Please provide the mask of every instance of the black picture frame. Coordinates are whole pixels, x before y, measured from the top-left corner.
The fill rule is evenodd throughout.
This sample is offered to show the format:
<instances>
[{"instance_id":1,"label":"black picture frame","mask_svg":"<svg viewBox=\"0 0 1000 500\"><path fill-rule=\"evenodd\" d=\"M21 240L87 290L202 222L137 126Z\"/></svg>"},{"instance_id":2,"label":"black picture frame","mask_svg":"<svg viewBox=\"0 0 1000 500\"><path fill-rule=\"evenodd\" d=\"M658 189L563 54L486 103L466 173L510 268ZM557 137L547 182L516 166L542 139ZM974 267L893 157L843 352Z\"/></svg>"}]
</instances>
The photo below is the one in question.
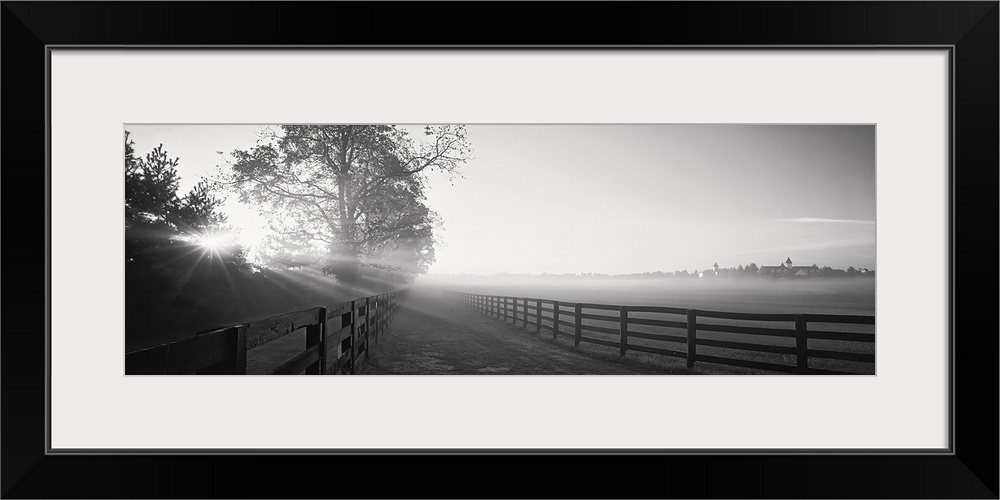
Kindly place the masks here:
<instances>
[{"instance_id":1,"label":"black picture frame","mask_svg":"<svg viewBox=\"0 0 1000 500\"><path fill-rule=\"evenodd\" d=\"M9 274L4 300L2 347L2 496L6 498L368 497L675 497L748 498L998 498L997 315L997 282L991 267L998 253L998 52L1000 4L989 2L777 2L509 3L130 2L2 2L3 135L5 263L45 276ZM465 454L256 455L242 454L122 454L54 455L47 453L47 332L49 267L47 129L48 48L53 47L189 46L194 47L346 46L521 47L564 46L585 47L797 47L950 47L953 101L951 129L953 133L951 230L952 392L952 451L944 454L687 454L683 455Z\"/></svg>"}]
</instances>

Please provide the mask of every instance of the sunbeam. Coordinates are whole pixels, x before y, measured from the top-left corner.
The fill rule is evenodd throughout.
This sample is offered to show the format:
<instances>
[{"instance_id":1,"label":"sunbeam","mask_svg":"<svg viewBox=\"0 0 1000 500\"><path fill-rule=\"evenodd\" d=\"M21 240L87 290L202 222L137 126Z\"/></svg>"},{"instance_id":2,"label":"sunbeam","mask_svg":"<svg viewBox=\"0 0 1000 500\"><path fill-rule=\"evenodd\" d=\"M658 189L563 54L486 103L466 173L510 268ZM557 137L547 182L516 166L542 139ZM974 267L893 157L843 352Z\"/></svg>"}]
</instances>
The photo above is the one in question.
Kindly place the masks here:
<instances>
[{"instance_id":1,"label":"sunbeam","mask_svg":"<svg viewBox=\"0 0 1000 500\"><path fill-rule=\"evenodd\" d=\"M228 243L229 235L224 233L218 233L214 234L210 234L203 237L198 240L197 244L204 248L217 253L221 249L225 247Z\"/></svg>"}]
</instances>

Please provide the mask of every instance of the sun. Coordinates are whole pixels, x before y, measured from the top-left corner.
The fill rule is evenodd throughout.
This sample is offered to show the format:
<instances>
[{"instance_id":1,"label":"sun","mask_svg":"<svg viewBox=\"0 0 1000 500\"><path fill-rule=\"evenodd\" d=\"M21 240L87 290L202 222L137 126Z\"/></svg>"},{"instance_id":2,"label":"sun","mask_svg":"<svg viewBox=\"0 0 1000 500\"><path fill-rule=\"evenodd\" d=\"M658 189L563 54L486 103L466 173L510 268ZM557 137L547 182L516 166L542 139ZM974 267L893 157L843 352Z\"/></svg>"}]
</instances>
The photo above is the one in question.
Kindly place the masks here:
<instances>
[{"instance_id":1,"label":"sun","mask_svg":"<svg viewBox=\"0 0 1000 500\"><path fill-rule=\"evenodd\" d=\"M217 251L223 248L229 244L231 237L231 235L227 233L213 233L201 236L198 240L198 245L205 249Z\"/></svg>"},{"instance_id":2,"label":"sun","mask_svg":"<svg viewBox=\"0 0 1000 500\"><path fill-rule=\"evenodd\" d=\"M209 230L204 232L200 232L192 237L189 241L194 244L206 254L215 256L227 253L229 247L233 245L233 241L234 235L229 231L213 230Z\"/></svg>"}]
</instances>

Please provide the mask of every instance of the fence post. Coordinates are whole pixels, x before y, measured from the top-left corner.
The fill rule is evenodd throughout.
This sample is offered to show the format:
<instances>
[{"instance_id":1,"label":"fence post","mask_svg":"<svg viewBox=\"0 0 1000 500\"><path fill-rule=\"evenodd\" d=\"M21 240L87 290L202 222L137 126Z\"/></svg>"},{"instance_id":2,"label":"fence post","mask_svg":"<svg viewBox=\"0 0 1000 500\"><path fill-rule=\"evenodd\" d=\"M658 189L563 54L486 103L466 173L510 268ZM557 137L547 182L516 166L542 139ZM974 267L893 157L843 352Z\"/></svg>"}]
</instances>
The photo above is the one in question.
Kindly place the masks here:
<instances>
[{"instance_id":1,"label":"fence post","mask_svg":"<svg viewBox=\"0 0 1000 500\"><path fill-rule=\"evenodd\" d=\"M574 342L574 346L577 347L580 345L582 333L582 320L581 315L582 307L578 302L575 306L575 323Z\"/></svg>"},{"instance_id":2,"label":"fence post","mask_svg":"<svg viewBox=\"0 0 1000 500\"><path fill-rule=\"evenodd\" d=\"M557 339L559 330L559 301L553 301L553 339Z\"/></svg>"},{"instance_id":3,"label":"fence post","mask_svg":"<svg viewBox=\"0 0 1000 500\"><path fill-rule=\"evenodd\" d=\"M696 333L697 329L696 314L694 310L690 309L687 312L687 368L693 368L696 360Z\"/></svg>"},{"instance_id":4,"label":"fence post","mask_svg":"<svg viewBox=\"0 0 1000 500\"><path fill-rule=\"evenodd\" d=\"M247 354L246 337L247 325L239 325L236 332L235 359L235 373L239 375L245 375L246 373Z\"/></svg>"},{"instance_id":5,"label":"fence post","mask_svg":"<svg viewBox=\"0 0 1000 500\"><path fill-rule=\"evenodd\" d=\"M382 331L384 327L382 323L383 312L382 308L383 304L383 300L381 295L377 295L375 298L376 324L375 333L375 337L374 339L377 344L378 338Z\"/></svg>"},{"instance_id":6,"label":"fence post","mask_svg":"<svg viewBox=\"0 0 1000 500\"><path fill-rule=\"evenodd\" d=\"M320 342L319 346L320 352L320 369L319 373L325 375L327 372L328 352L327 336L328 332L327 307L321 307L319 313L320 325Z\"/></svg>"},{"instance_id":7,"label":"fence post","mask_svg":"<svg viewBox=\"0 0 1000 500\"><path fill-rule=\"evenodd\" d=\"M536 299L536 333L540 333L541 329L542 313L542 303L541 299Z\"/></svg>"},{"instance_id":8,"label":"fence post","mask_svg":"<svg viewBox=\"0 0 1000 500\"><path fill-rule=\"evenodd\" d=\"M325 373L326 356L325 343L326 308L322 307L319 310L320 323L313 325L306 326L306 334L305 347L308 349L314 346L318 346L319 354L319 360L306 368L305 374L310 375L320 375Z\"/></svg>"},{"instance_id":9,"label":"fence post","mask_svg":"<svg viewBox=\"0 0 1000 500\"><path fill-rule=\"evenodd\" d=\"M373 314L370 313L372 320L373 324L369 332L371 336L375 343L377 343L378 329L378 318L379 316L378 309L379 300L377 295L372 297L371 307L376 312Z\"/></svg>"},{"instance_id":10,"label":"fence post","mask_svg":"<svg viewBox=\"0 0 1000 500\"><path fill-rule=\"evenodd\" d=\"M523 309L524 313L523 320L523 326L526 330L527 329L528 321L528 299L524 297L523 302Z\"/></svg>"},{"instance_id":11,"label":"fence post","mask_svg":"<svg viewBox=\"0 0 1000 500\"><path fill-rule=\"evenodd\" d=\"M628 306L620 306L619 310L620 310L620 356L624 356L626 352L627 348L628 319Z\"/></svg>"},{"instance_id":12,"label":"fence post","mask_svg":"<svg viewBox=\"0 0 1000 500\"><path fill-rule=\"evenodd\" d=\"M355 372L356 351L357 329L357 316L356 301L352 300L350 304L350 319L351 323L350 336L351 341L350 344L350 374L354 374Z\"/></svg>"},{"instance_id":13,"label":"fence post","mask_svg":"<svg viewBox=\"0 0 1000 500\"><path fill-rule=\"evenodd\" d=\"M512 314L511 321L513 326L516 326L517 322L517 300L516 296L511 298L512 306Z\"/></svg>"},{"instance_id":14,"label":"fence post","mask_svg":"<svg viewBox=\"0 0 1000 500\"><path fill-rule=\"evenodd\" d=\"M372 333L371 330L372 317L369 297L366 297L365 300L365 346L364 344L366 361L370 357L369 344Z\"/></svg>"},{"instance_id":15,"label":"fence post","mask_svg":"<svg viewBox=\"0 0 1000 500\"><path fill-rule=\"evenodd\" d=\"M804 316L798 313L795 317L796 350L797 352L797 372L805 375L808 371L808 358L807 335L807 324Z\"/></svg>"}]
</instances>

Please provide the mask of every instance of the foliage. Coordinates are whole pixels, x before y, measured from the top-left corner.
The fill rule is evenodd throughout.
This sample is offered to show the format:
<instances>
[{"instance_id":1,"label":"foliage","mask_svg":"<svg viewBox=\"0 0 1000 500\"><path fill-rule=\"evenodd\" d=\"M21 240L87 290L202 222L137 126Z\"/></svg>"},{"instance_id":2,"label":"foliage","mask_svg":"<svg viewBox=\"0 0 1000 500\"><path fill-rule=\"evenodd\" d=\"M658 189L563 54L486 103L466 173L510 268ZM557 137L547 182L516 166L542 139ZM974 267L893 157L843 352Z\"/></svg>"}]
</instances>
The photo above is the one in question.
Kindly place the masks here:
<instances>
[{"instance_id":1,"label":"foliage","mask_svg":"<svg viewBox=\"0 0 1000 500\"><path fill-rule=\"evenodd\" d=\"M232 171L219 181L238 194L241 201L257 205L270 222L274 235L267 245L271 265L293 267L314 264L346 286L355 286L364 271L382 274L397 282L405 282L424 272L434 260L434 228L437 215L426 206L424 190L427 172L436 170L454 174L470 158L471 149L463 126L424 127L424 141L414 141L403 128L380 125L346 125L312 126L285 125L281 136L274 135L251 149L233 151Z\"/></svg>"},{"instance_id":2,"label":"foliage","mask_svg":"<svg viewBox=\"0 0 1000 500\"><path fill-rule=\"evenodd\" d=\"M194 319L209 320L223 317L241 306L233 290L231 277L249 269L242 248L222 245L213 249L207 249L198 243L206 237L226 231L226 218L217 211L219 202L209 192L206 183L201 183L183 196L178 196L179 180L177 169L179 158L170 158L160 145L141 159L135 155L134 144L126 130L125 143L125 223L124 247L126 331L147 330L164 330L188 324Z\"/></svg>"}]
</instances>

